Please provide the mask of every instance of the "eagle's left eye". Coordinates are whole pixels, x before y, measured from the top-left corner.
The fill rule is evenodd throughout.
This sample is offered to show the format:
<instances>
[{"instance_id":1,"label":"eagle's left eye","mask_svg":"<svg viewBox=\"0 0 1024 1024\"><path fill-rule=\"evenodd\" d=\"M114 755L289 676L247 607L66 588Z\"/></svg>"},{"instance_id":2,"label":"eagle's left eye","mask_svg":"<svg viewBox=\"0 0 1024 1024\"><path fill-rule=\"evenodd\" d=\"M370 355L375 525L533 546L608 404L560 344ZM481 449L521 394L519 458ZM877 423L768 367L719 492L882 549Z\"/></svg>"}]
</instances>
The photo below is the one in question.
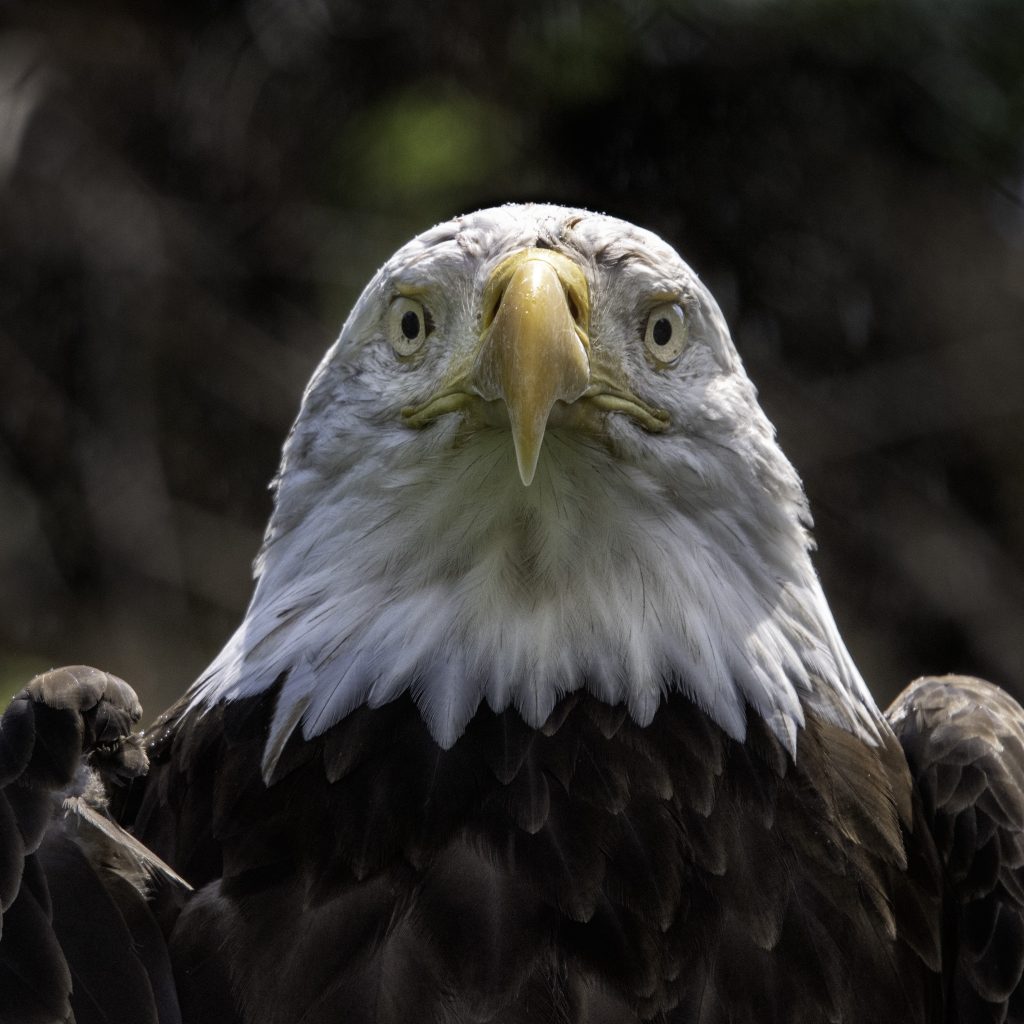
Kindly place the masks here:
<instances>
[{"instance_id":1,"label":"eagle's left eye","mask_svg":"<svg viewBox=\"0 0 1024 1024\"><path fill-rule=\"evenodd\" d=\"M422 347L429 329L430 322L428 313L421 303L414 299L404 296L399 296L393 300L388 312L387 323L389 340L398 355L407 356L414 354Z\"/></svg>"},{"instance_id":2,"label":"eagle's left eye","mask_svg":"<svg viewBox=\"0 0 1024 1024\"><path fill-rule=\"evenodd\" d=\"M661 303L652 309L645 324L643 337L646 349L656 362L663 365L672 362L678 357L686 343L687 335L687 325L683 311L677 303Z\"/></svg>"}]
</instances>

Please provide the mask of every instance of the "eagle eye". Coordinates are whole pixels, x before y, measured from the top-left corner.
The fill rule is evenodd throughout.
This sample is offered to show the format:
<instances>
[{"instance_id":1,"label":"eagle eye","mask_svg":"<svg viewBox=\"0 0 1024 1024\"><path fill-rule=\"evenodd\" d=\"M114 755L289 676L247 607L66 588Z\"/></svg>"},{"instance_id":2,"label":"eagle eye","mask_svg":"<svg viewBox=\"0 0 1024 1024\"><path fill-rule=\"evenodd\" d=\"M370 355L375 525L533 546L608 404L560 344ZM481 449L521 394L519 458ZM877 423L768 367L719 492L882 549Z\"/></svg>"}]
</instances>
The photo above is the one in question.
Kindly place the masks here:
<instances>
[{"instance_id":1,"label":"eagle eye","mask_svg":"<svg viewBox=\"0 0 1024 1024\"><path fill-rule=\"evenodd\" d=\"M399 356L410 356L421 348L431 327L430 315L420 302L406 296L399 296L392 301L388 311L387 320L388 335L391 345Z\"/></svg>"},{"instance_id":2,"label":"eagle eye","mask_svg":"<svg viewBox=\"0 0 1024 1024\"><path fill-rule=\"evenodd\" d=\"M665 302L653 308L648 316L644 329L643 336L645 347L657 364L666 365L674 361L680 354L686 343L688 331L685 316L681 307L676 303Z\"/></svg>"}]
</instances>

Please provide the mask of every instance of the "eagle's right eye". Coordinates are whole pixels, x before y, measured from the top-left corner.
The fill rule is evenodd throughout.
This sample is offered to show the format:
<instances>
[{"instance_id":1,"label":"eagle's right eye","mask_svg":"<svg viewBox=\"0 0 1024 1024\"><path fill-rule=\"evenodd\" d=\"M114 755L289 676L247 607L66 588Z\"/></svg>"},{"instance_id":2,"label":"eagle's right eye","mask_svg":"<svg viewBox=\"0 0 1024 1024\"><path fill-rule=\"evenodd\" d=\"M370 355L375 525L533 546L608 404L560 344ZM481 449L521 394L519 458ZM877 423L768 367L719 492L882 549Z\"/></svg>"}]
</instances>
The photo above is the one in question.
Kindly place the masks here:
<instances>
[{"instance_id":1,"label":"eagle's right eye","mask_svg":"<svg viewBox=\"0 0 1024 1024\"><path fill-rule=\"evenodd\" d=\"M392 301L387 317L387 324L389 341L399 356L409 356L415 353L422 347L429 329L429 315L421 303L414 299L404 296L399 296Z\"/></svg>"},{"instance_id":2,"label":"eagle's right eye","mask_svg":"<svg viewBox=\"0 0 1024 1024\"><path fill-rule=\"evenodd\" d=\"M658 366L665 366L677 359L686 344L688 330L685 316L679 303L667 302L657 305L650 313L645 324L643 335L645 347Z\"/></svg>"}]
</instances>

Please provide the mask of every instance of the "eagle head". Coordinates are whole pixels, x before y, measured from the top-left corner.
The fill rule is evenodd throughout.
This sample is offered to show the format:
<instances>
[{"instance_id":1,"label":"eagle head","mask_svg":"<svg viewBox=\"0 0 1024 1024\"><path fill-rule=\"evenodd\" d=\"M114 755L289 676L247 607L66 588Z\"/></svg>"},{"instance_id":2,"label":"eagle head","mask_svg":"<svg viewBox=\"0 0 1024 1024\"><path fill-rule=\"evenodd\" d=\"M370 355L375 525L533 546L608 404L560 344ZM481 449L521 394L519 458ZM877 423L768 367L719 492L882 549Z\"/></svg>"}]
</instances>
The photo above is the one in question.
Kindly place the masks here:
<instances>
[{"instance_id":1,"label":"eagle head","mask_svg":"<svg viewBox=\"0 0 1024 1024\"><path fill-rule=\"evenodd\" d=\"M276 479L275 507L256 566L257 586L241 627L190 692L194 704L235 699L281 683L266 767L291 731L316 736L359 705L379 706L409 691L439 745L452 746L483 701L496 711L512 706L533 726L541 726L561 696L582 688L647 724L666 692L683 691L732 736L743 737L748 714L759 714L791 752L807 708L870 740L877 738L878 713L837 632L810 560L809 517L800 480L778 446L713 297L678 254L656 235L612 217L550 205L509 205L450 220L406 243L373 277L308 385Z\"/></svg>"}]
</instances>

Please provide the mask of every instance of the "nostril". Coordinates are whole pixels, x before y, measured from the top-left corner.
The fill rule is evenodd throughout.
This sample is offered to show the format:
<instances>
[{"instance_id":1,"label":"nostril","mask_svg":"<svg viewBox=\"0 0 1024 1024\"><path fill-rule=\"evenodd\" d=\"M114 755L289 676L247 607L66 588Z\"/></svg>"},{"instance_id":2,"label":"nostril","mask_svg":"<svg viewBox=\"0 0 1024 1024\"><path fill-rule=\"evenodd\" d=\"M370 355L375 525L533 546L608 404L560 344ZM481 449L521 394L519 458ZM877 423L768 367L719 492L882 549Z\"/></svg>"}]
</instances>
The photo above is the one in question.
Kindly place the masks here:
<instances>
[{"instance_id":1,"label":"nostril","mask_svg":"<svg viewBox=\"0 0 1024 1024\"><path fill-rule=\"evenodd\" d=\"M582 327L581 314L580 307L572 289L566 289L566 298L569 311L574 323Z\"/></svg>"},{"instance_id":2,"label":"nostril","mask_svg":"<svg viewBox=\"0 0 1024 1024\"><path fill-rule=\"evenodd\" d=\"M507 288L503 286L493 292L482 312L482 328L485 330L490 327L494 320L500 307Z\"/></svg>"}]
</instances>

